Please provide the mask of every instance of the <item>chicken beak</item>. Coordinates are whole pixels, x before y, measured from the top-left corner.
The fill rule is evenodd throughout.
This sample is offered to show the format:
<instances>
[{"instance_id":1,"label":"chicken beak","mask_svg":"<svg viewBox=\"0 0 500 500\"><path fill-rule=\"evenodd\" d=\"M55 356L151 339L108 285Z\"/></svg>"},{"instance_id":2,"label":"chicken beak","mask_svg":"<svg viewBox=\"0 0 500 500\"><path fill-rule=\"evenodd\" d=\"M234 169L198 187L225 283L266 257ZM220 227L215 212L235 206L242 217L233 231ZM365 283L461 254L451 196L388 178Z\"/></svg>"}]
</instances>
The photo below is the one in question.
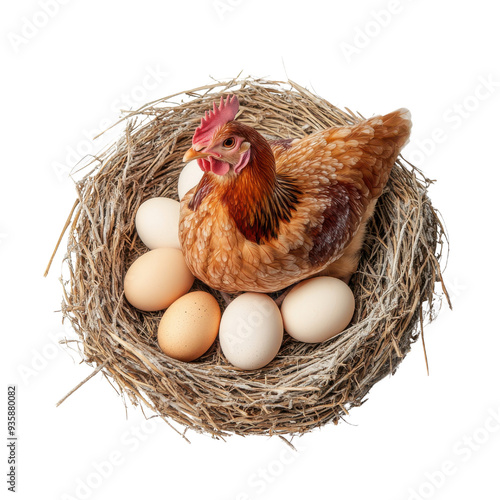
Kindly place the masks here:
<instances>
[{"instance_id":1,"label":"chicken beak","mask_svg":"<svg viewBox=\"0 0 500 500\"><path fill-rule=\"evenodd\" d=\"M205 158L211 155L209 154L204 152L198 151L191 147L190 149L186 151L183 158L183 162L187 162L200 158Z\"/></svg>"}]
</instances>

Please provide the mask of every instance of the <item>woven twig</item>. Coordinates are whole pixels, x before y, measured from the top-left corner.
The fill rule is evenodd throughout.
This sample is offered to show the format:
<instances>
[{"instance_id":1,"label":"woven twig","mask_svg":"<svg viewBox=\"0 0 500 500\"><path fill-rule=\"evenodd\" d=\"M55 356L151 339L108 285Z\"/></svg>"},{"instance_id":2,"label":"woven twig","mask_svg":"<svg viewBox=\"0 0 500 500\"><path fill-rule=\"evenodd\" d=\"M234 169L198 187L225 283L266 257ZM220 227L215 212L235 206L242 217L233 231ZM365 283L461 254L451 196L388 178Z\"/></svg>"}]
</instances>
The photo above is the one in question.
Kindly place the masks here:
<instances>
[{"instance_id":1,"label":"woven twig","mask_svg":"<svg viewBox=\"0 0 500 500\"><path fill-rule=\"evenodd\" d=\"M177 199L177 180L183 165L181 159L204 112L225 92L237 93L241 105L238 119L273 137L300 137L331 126L354 123L360 118L349 111L344 112L294 83L245 79L214 83L197 89L153 102L128 115L126 131L120 140L92 163L90 172L76 185L78 197L71 220L64 262L68 275L64 281L63 316L69 320L81 339L81 354L85 362L96 367L136 404L144 404L167 420L217 437L229 434L301 434L329 422L337 423L353 406L359 406L372 386L388 374L393 373L420 333L420 323L435 318L440 300L435 291L435 283L441 280L440 261L446 240L442 224L427 195L429 181L416 169L401 159L395 164L387 189L380 199L370 226L359 269L350 283L356 298L356 312L350 327L337 337L317 345L298 342L287 335L276 359L263 369L245 372L234 368L223 358L218 341L200 360L189 363L174 360L163 354L157 346L156 331L162 313L141 312L128 304L123 295L123 278L130 264L147 250L137 236L134 225L135 215L141 203L150 197L165 196ZM222 296L196 280L193 288L211 291L224 309L226 303Z\"/></svg>"}]
</instances>

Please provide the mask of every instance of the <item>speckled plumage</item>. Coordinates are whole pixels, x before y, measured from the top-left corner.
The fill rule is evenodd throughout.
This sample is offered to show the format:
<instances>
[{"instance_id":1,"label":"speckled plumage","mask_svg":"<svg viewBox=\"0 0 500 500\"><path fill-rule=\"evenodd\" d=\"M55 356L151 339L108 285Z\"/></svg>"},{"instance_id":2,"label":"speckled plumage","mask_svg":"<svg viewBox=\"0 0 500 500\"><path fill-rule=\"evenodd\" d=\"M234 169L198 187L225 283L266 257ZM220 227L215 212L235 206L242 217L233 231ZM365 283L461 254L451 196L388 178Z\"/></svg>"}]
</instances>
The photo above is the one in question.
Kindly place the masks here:
<instances>
[{"instance_id":1,"label":"speckled plumage","mask_svg":"<svg viewBox=\"0 0 500 500\"><path fill-rule=\"evenodd\" d=\"M231 293L242 291L270 292L282 289L300 280L319 274L332 275L348 281L358 262L358 254L363 242L365 226L389 177L392 166L409 136L411 125L408 111L403 109L381 117L375 117L352 126L331 128L294 141L267 141L253 129L234 121L225 125L224 133L240 133L251 145L251 160L238 175L231 171L223 177L206 171L198 186L187 193L181 203L180 240L187 264L196 276L213 288Z\"/></svg>"}]
</instances>

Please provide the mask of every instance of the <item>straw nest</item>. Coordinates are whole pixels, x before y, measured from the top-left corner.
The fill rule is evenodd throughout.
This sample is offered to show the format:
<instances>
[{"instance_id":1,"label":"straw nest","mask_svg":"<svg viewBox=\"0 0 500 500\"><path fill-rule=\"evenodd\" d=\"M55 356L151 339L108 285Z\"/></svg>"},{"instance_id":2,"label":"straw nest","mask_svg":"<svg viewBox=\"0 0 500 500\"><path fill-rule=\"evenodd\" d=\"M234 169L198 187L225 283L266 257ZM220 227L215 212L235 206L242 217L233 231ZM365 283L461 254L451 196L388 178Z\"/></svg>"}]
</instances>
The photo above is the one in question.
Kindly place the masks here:
<instances>
[{"instance_id":1,"label":"straw nest","mask_svg":"<svg viewBox=\"0 0 500 500\"><path fill-rule=\"evenodd\" d=\"M356 311L350 327L338 336L317 345L298 342L286 335L278 355L265 369L244 371L233 368L222 355L218 340L200 360L189 363L174 360L163 354L157 345L156 332L162 312L152 313L141 312L128 304L123 293L124 276L131 263L148 250L138 238L134 226L135 215L141 203L150 197L163 196L177 199L177 178L183 166L182 158L202 115L223 93L236 93L241 104L239 120L254 127L265 135L281 138L300 137L328 127L354 123L362 118L349 111L343 111L292 82L276 82L259 79L244 79L218 82L151 103L127 116L125 132L119 141L93 161L91 170L76 185L78 196L65 228L70 228L64 262L62 317L70 321L80 339L80 353L85 362L95 367L93 374L101 371L117 390L134 404L148 407L180 432L191 429L218 437L234 433L240 435L301 434L329 422L337 423L351 408L360 405L373 385L396 369L422 331L424 322L434 319L441 297L435 290L435 283L441 281L440 261L446 238L438 215L427 195L429 181L416 169L400 158L394 167L386 190L379 200L374 217L370 224L359 269L350 284L356 298ZM225 298L196 280L193 289L209 290L225 308Z\"/></svg>"}]
</instances>

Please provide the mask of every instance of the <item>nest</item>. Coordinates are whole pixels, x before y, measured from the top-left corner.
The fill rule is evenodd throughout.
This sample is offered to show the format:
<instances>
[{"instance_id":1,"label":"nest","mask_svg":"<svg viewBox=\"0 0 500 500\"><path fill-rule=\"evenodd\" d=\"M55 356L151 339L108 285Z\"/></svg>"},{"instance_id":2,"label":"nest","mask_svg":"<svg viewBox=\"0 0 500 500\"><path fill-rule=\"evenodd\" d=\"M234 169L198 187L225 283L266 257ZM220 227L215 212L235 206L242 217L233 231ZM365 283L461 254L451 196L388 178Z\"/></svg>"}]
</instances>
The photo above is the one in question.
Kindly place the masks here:
<instances>
[{"instance_id":1,"label":"nest","mask_svg":"<svg viewBox=\"0 0 500 500\"><path fill-rule=\"evenodd\" d=\"M177 180L183 165L182 158L203 113L228 92L237 94L241 105L238 120L254 127L265 135L279 138L300 137L328 127L354 123L362 118L349 111L343 111L292 82L245 79L218 82L151 103L127 116L125 131L119 141L92 162L90 171L76 184L78 196L65 228L69 228L67 251L63 261L65 272L62 312L79 336L82 359L105 376L117 390L134 404L147 407L183 434L176 424L217 437L228 435L268 435L301 434L329 422L338 423L352 407L360 406L373 385L396 369L422 331L423 324L435 317L442 296L434 290L441 279L440 262L446 238L439 216L427 196L428 180L410 164L399 158L369 226L360 265L350 284L356 298L356 311L350 326L338 336L319 344L307 344L296 341L286 334L278 356L264 369L244 371L232 367L223 356L218 340L202 358L189 364L165 356L157 346L156 333L162 312L142 312L129 305L123 295L123 280L130 263L148 250L137 237L134 221L139 206L148 198L162 196L177 199ZM196 280L193 288L211 292L224 308L226 303L219 293Z\"/></svg>"}]
</instances>

